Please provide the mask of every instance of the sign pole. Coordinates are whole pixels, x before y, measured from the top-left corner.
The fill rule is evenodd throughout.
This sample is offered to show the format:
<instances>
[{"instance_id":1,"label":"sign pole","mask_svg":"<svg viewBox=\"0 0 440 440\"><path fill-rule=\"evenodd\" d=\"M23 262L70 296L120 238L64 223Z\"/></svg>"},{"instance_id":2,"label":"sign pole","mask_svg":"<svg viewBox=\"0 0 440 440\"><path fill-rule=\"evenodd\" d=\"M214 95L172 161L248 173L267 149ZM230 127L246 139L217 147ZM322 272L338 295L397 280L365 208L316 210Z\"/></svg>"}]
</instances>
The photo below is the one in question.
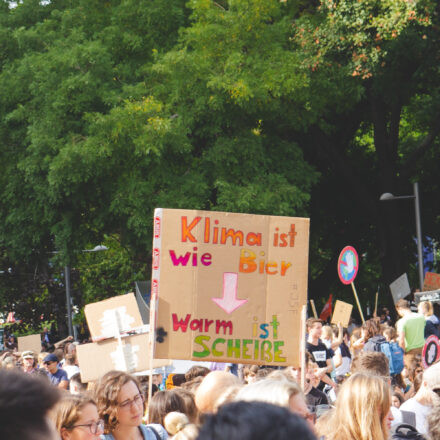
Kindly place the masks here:
<instances>
[{"instance_id":1,"label":"sign pole","mask_svg":"<svg viewBox=\"0 0 440 440\"><path fill-rule=\"evenodd\" d=\"M355 287L353 282L350 283L353 290L356 301L360 314L362 321L362 323L365 323L365 320L363 314L358 297Z\"/></svg>"},{"instance_id":2,"label":"sign pole","mask_svg":"<svg viewBox=\"0 0 440 440\"><path fill-rule=\"evenodd\" d=\"M310 302L313 314L316 319L318 319L317 311L316 310L314 300L310 299Z\"/></svg>"},{"instance_id":3,"label":"sign pole","mask_svg":"<svg viewBox=\"0 0 440 440\"><path fill-rule=\"evenodd\" d=\"M300 351L301 373L301 387L304 391L305 382L306 358L306 324L307 306L303 304L301 312L301 336Z\"/></svg>"},{"instance_id":4,"label":"sign pole","mask_svg":"<svg viewBox=\"0 0 440 440\"><path fill-rule=\"evenodd\" d=\"M376 294L375 300L375 304L374 315L372 316L377 317L377 311L378 301L378 297L379 291L377 291Z\"/></svg>"}]
</instances>

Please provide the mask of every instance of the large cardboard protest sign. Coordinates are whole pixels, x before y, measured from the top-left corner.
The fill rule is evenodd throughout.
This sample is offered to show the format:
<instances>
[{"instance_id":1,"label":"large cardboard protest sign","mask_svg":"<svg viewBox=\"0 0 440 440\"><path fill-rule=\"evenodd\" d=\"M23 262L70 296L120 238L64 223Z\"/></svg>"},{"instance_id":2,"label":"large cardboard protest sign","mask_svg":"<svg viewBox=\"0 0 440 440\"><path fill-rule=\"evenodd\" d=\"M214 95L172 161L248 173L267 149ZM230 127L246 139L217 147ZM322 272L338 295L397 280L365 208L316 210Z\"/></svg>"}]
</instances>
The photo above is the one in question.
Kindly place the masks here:
<instances>
[{"instance_id":1,"label":"large cardboard protest sign","mask_svg":"<svg viewBox=\"0 0 440 440\"><path fill-rule=\"evenodd\" d=\"M92 340L97 341L109 338L113 338L121 334L126 333L144 326L137 302L133 293L128 294L114 297L98 302L85 305L85 313Z\"/></svg>"},{"instance_id":2,"label":"large cardboard protest sign","mask_svg":"<svg viewBox=\"0 0 440 440\"><path fill-rule=\"evenodd\" d=\"M308 247L309 239L309 219L285 217L184 210L156 209L154 223L152 302L158 298L157 327L167 334L161 343L155 343L155 358L283 365L299 365L301 310L307 299Z\"/></svg>"},{"instance_id":3,"label":"large cardboard protest sign","mask_svg":"<svg viewBox=\"0 0 440 440\"><path fill-rule=\"evenodd\" d=\"M148 334L140 334L122 338L120 345L117 339L109 339L96 343L84 344L77 346L77 353L78 361L81 373L81 381L84 383L97 380L109 371L114 370L125 371L131 373L144 371L148 370L150 366L149 357L147 352L148 346ZM153 369L170 364L169 360L153 360Z\"/></svg>"},{"instance_id":4,"label":"large cardboard protest sign","mask_svg":"<svg viewBox=\"0 0 440 440\"><path fill-rule=\"evenodd\" d=\"M337 324L341 323L343 327L348 327L349 322L351 315L353 307L354 306L350 304L339 300L337 300L335 304L335 308L331 322L333 324Z\"/></svg>"},{"instance_id":5,"label":"large cardboard protest sign","mask_svg":"<svg viewBox=\"0 0 440 440\"><path fill-rule=\"evenodd\" d=\"M430 272L426 272L424 282L423 290L426 291L433 291L439 289L440 289L440 274Z\"/></svg>"},{"instance_id":6,"label":"large cardboard protest sign","mask_svg":"<svg viewBox=\"0 0 440 440\"><path fill-rule=\"evenodd\" d=\"M32 351L36 354L40 353L41 351L41 338L40 334L33 334L35 335L31 335L20 337L19 336L17 341L18 345L18 351L21 352L28 351Z\"/></svg>"},{"instance_id":7,"label":"large cardboard protest sign","mask_svg":"<svg viewBox=\"0 0 440 440\"><path fill-rule=\"evenodd\" d=\"M394 303L395 303L400 299L404 298L411 293L411 290L409 285L408 278L406 273L402 275L390 284L390 288L392 295Z\"/></svg>"}]
</instances>

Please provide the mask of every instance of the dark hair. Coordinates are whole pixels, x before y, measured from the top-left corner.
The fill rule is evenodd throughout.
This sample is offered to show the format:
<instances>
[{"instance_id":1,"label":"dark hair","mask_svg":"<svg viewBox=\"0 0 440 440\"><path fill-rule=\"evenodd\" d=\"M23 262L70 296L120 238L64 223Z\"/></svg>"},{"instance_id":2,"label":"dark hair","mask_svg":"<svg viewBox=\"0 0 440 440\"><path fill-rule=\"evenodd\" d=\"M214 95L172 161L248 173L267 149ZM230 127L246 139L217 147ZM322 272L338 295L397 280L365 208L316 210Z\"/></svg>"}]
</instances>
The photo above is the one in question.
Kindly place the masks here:
<instances>
[{"instance_id":1,"label":"dark hair","mask_svg":"<svg viewBox=\"0 0 440 440\"><path fill-rule=\"evenodd\" d=\"M351 369L352 373L358 372L361 373L367 373L388 378L390 374L389 371L389 361L385 354L381 352L376 352L362 352L353 360Z\"/></svg>"},{"instance_id":2,"label":"dark hair","mask_svg":"<svg viewBox=\"0 0 440 440\"><path fill-rule=\"evenodd\" d=\"M365 334L367 340L377 335L381 334L380 322L379 318L373 318L366 321L365 322L362 327L365 331L366 335Z\"/></svg>"},{"instance_id":3,"label":"dark hair","mask_svg":"<svg viewBox=\"0 0 440 440\"><path fill-rule=\"evenodd\" d=\"M55 404L59 400L60 395L57 389L49 384L47 380L37 376L25 374L19 371L12 371L0 370L0 439L45 440L51 435L51 429L47 422L46 417L47 413Z\"/></svg>"},{"instance_id":4,"label":"dark hair","mask_svg":"<svg viewBox=\"0 0 440 440\"><path fill-rule=\"evenodd\" d=\"M287 409L282 407L262 402L251 402L239 401L223 405L216 414L206 416L205 421L199 433L198 440L270 440L274 439L279 440L289 440L293 439L302 440L316 440L316 438L307 424L299 415L292 413Z\"/></svg>"},{"instance_id":5,"label":"dark hair","mask_svg":"<svg viewBox=\"0 0 440 440\"><path fill-rule=\"evenodd\" d=\"M197 407L195 403L195 398L194 393L186 389L179 387L177 387L172 390L180 395L184 399L186 409L185 412L190 422L190 423L198 424L198 411Z\"/></svg>"},{"instance_id":6,"label":"dark hair","mask_svg":"<svg viewBox=\"0 0 440 440\"><path fill-rule=\"evenodd\" d=\"M164 419L166 415L170 412L175 411L187 414L186 413L186 406L184 398L179 394L173 390L158 391L152 398L149 404L148 419L149 417L148 423L155 423L164 425Z\"/></svg>"},{"instance_id":7,"label":"dark hair","mask_svg":"<svg viewBox=\"0 0 440 440\"><path fill-rule=\"evenodd\" d=\"M206 367L198 365L196 365L192 367L185 373L185 378L187 382L190 381L199 376L203 377L210 373L210 369Z\"/></svg>"}]
</instances>

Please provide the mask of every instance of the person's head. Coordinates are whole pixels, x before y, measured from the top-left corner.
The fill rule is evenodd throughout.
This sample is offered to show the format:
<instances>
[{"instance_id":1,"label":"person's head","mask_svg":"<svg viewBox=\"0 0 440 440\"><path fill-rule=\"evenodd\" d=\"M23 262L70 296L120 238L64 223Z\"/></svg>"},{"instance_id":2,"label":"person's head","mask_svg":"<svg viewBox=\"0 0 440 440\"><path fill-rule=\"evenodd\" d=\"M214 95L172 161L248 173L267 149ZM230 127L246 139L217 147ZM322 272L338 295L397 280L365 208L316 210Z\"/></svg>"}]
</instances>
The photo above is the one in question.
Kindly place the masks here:
<instances>
[{"instance_id":1,"label":"person's head","mask_svg":"<svg viewBox=\"0 0 440 440\"><path fill-rule=\"evenodd\" d=\"M392 394L391 403L392 401L392 406L397 407L395 408L400 408L400 407L404 400L402 394L397 392L396 392Z\"/></svg>"},{"instance_id":2,"label":"person's head","mask_svg":"<svg viewBox=\"0 0 440 440\"><path fill-rule=\"evenodd\" d=\"M173 436L173 440L195 440L198 434L198 430L195 424L189 422L188 418L185 414L178 412L171 412L166 415L164 422L164 426L166 430L169 434Z\"/></svg>"},{"instance_id":3,"label":"person's head","mask_svg":"<svg viewBox=\"0 0 440 440\"><path fill-rule=\"evenodd\" d=\"M69 383L69 390L71 394L76 395L84 393L87 389L87 385L86 383L82 383L80 373L76 373L70 378Z\"/></svg>"},{"instance_id":4,"label":"person's head","mask_svg":"<svg viewBox=\"0 0 440 440\"><path fill-rule=\"evenodd\" d=\"M182 397L185 403L185 409L186 407L185 413L191 423L198 423L198 411L197 407L195 403L195 398L194 393L186 389L180 387L176 387L173 391Z\"/></svg>"},{"instance_id":5,"label":"person's head","mask_svg":"<svg viewBox=\"0 0 440 440\"><path fill-rule=\"evenodd\" d=\"M372 439L377 440L387 440L389 429L393 418L390 412L391 398L390 388L387 382L383 379L374 375L362 373L355 373L341 386L336 403L335 409L332 415L332 420L327 424L331 432L319 432L320 435L326 435L327 439L332 440L333 438L344 439L368 440Z\"/></svg>"},{"instance_id":6,"label":"person's head","mask_svg":"<svg viewBox=\"0 0 440 440\"><path fill-rule=\"evenodd\" d=\"M34 367L35 365L35 356L33 352L31 351L24 351L21 356L24 369L30 369Z\"/></svg>"},{"instance_id":7,"label":"person's head","mask_svg":"<svg viewBox=\"0 0 440 440\"><path fill-rule=\"evenodd\" d=\"M141 424L143 415L145 410L144 398L137 380L132 376L124 372L118 371L110 371L103 376L96 385L95 392L95 398L100 418L103 419L105 424L104 429L106 433L111 433L117 426L130 427L135 427Z\"/></svg>"},{"instance_id":8,"label":"person's head","mask_svg":"<svg viewBox=\"0 0 440 440\"><path fill-rule=\"evenodd\" d=\"M46 356L43 360L43 364L46 371L52 374L56 373L58 369L58 362L59 362L57 357L55 354L51 353Z\"/></svg>"},{"instance_id":9,"label":"person's head","mask_svg":"<svg viewBox=\"0 0 440 440\"><path fill-rule=\"evenodd\" d=\"M252 383L256 381L256 375L259 369L259 366L255 365L249 365L243 368L243 376L244 382L248 384Z\"/></svg>"},{"instance_id":10,"label":"person's head","mask_svg":"<svg viewBox=\"0 0 440 440\"><path fill-rule=\"evenodd\" d=\"M41 440L57 440L57 436L52 423L48 420L47 415L48 411L56 404L60 396L58 390L50 385L46 379L32 375L27 375L20 371L10 371L0 370L0 439Z\"/></svg>"},{"instance_id":11,"label":"person's head","mask_svg":"<svg viewBox=\"0 0 440 440\"><path fill-rule=\"evenodd\" d=\"M333 338L333 330L331 326L330 325L326 325L322 327L322 338L326 340L330 340L330 342Z\"/></svg>"},{"instance_id":12,"label":"person's head","mask_svg":"<svg viewBox=\"0 0 440 440\"><path fill-rule=\"evenodd\" d=\"M173 390L158 391L152 398L148 406L148 418L149 423L155 423L159 424L164 425L164 419L166 415L170 412L175 411L185 413L186 409L185 401L183 397Z\"/></svg>"},{"instance_id":13,"label":"person's head","mask_svg":"<svg viewBox=\"0 0 440 440\"><path fill-rule=\"evenodd\" d=\"M380 323L378 318L373 318L366 321L365 322L362 327L364 339L365 341L373 337L381 334L381 332Z\"/></svg>"},{"instance_id":14,"label":"person's head","mask_svg":"<svg viewBox=\"0 0 440 440\"><path fill-rule=\"evenodd\" d=\"M394 328L392 327L386 327L383 331L383 335L386 339L389 342L393 341L396 337L396 332Z\"/></svg>"},{"instance_id":15,"label":"person's head","mask_svg":"<svg viewBox=\"0 0 440 440\"><path fill-rule=\"evenodd\" d=\"M212 413L216 407L216 402L229 387L239 385L240 383L238 378L234 375L228 372L220 371L212 371L206 376L204 378L195 393L195 400L198 410L202 413Z\"/></svg>"},{"instance_id":16,"label":"person's head","mask_svg":"<svg viewBox=\"0 0 440 440\"><path fill-rule=\"evenodd\" d=\"M60 436L61 440L98 440L103 432L104 422L100 420L95 402L89 397L78 395L65 395L63 399L56 405L52 412L51 417Z\"/></svg>"},{"instance_id":17,"label":"person's head","mask_svg":"<svg viewBox=\"0 0 440 440\"><path fill-rule=\"evenodd\" d=\"M428 439L431 440L435 440L440 439L440 405L434 405L428 414L426 419L427 423Z\"/></svg>"},{"instance_id":18,"label":"person's head","mask_svg":"<svg viewBox=\"0 0 440 440\"><path fill-rule=\"evenodd\" d=\"M226 404L221 407L215 415L208 415L199 433L198 440L262 440L266 439L289 440L293 439L310 440L316 440L316 438L308 425L300 416L292 413L286 408L264 402L251 402L239 401Z\"/></svg>"},{"instance_id":19,"label":"person's head","mask_svg":"<svg viewBox=\"0 0 440 440\"><path fill-rule=\"evenodd\" d=\"M410 312L410 306L408 301L403 299L399 299L396 303L395 305L397 313L401 316Z\"/></svg>"},{"instance_id":20,"label":"person's head","mask_svg":"<svg viewBox=\"0 0 440 440\"><path fill-rule=\"evenodd\" d=\"M314 318L311 318L307 319L306 324L307 330L309 337L314 338L320 338L322 334L322 321L319 319Z\"/></svg>"},{"instance_id":21,"label":"person's head","mask_svg":"<svg viewBox=\"0 0 440 440\"><path fill-rule=\"evenodd\" d=\"M426 399L425 400L431 401L431 405L440 405L440 363L436 363L428 368L423 372L422 378L422 382L416 396L423 395Z\"/></svg>"},{"instance_id":22,"label":"person's head","mask_svg":"<svg viewBox=\"0 0 440 440\"><path fill-rule=\"evenodd\" d=\"M268 378L243 387L237 394L234 401L261 401L288 408L293 412L298 414L305 419L310 419L310 414L302 391L297 383L289 380L283 375L283 377L273 378Z\"/></svg>"},{"instance_id":23,"label":"person's head","mask_svg":"<svg viewBox=\"0 0 440 440\"><path fill-rule=\"evenodd\" d=\"M65 357L65 361L66 365L71 366L77 365L76 364L76 355L74 354L67 354Z\"/></svg>"},{"instance_id":24,"label":"person's head","mask_svg":"<svg viewBox=\"0 0 440 440\"><path fill-rule=\"evenodd\" d=\"M201 376L203 377L210 373L210 369L206 367L198 365L193 365L185 374L185 378L186 382L190 381L197 377Z\"/></svg>"},{"instance_id":25,"label":"person's head","mask_svg":"<svg viewBox=\"0 0 440 440\"><path fill-rule=\"evenodd\" d=\"M432 316L434 313L433 306L431 302L429 301L423 301L419 303L418 308L418 312L426 317Z\"/></svg>"},{"instance_id":26,"label":"person's head","mask_svg":"<svg viewBox=\"0 0 440 440\"><path fill-rule=\"evenodd\" d=\"M362 352L353 359L351 370L354 373L367 373L383 377L384 378L389 378L389 361L385 354L381 352L371 352Z\"/></svg>"}]
</instances>

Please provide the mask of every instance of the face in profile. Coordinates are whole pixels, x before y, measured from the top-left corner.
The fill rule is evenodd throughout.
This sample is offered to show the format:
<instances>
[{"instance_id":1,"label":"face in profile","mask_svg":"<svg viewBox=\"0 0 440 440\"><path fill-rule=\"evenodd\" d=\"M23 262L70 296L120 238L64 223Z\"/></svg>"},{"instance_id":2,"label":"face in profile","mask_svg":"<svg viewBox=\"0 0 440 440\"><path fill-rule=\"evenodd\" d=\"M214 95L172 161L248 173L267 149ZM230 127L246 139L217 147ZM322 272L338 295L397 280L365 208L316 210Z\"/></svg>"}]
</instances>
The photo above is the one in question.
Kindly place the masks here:
<instances>
[{"instance_id":1,"label":"face in profile","mask_svg":"<svg viewBox=\"0 0 440 440\"><path fill-rule=\"evenodd\" d=\"M99 419L97 408L93 403L88 403L81 410L80 416L71 429L61 428L61 434L62 440L96 440L100 439L100 435L103 434L103 421Z\"/></svg>"},{"instance_id":2,"label":"face in profile","mask_svg":"<svg viewBox=\"0 0 440 440\"><path fill-rule=\"evenodd\" d=\"M118 395L117 416L118 424L122 426L138 426L142 423L143 413L143 397L137 386L133 381L130 381L122 386Z\"/></svg>"}]
</instances>

